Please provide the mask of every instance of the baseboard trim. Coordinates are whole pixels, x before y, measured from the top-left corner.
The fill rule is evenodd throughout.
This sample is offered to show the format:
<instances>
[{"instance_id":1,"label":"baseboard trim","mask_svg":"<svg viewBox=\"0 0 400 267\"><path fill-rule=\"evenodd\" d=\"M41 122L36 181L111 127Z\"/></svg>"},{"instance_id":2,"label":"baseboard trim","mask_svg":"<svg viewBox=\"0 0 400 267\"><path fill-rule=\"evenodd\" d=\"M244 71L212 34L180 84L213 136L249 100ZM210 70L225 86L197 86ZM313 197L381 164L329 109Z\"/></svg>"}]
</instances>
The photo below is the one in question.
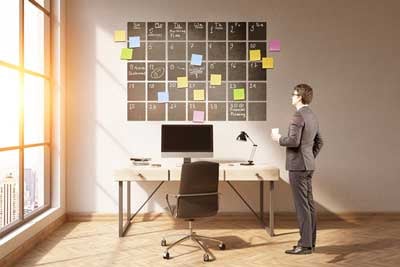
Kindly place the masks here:
<instances>
[{"instance_id":1,"label":"baseboard trim","mask_svg":"<svg viewBox=\"0 0 400 267\"><path fill-rule=\"evenodd\" d=\"M358 221L376 219L400 219L400 212L362 212L340 213L336 213L338 214L323 212L318 212L318 220L341 221ZM76 212L69 212L67 215L67 221L72 222L106 221L118 221L118 214L114 213L98 213ZM246 212L221 212L214 218L218 220L230 220L234 219L247 220L254 220L254 214ZM143 213L136 215L134 221L151 221L156 219L159 220L172 220L171 216L167 212L161 213L147 212L149 213ZM294 212L275 212L275 220L295 220L296 216ZM268 218L269 213L265 213L265 218ZM125 218L126 214L124 214Z\"/></svg>"},{"instance_id":2,"label":"baseboard trim","mask_svg":"<svg viewBox=\"0 0 400 267\"><path fill-rule=\"evenodd\" d=\"M65 222L67 218L66 214L64 214L51 223L42 230L26 241L20 246L16 249L11 252L4 257L0 259L0 266L5 267L11 266L17 261L21 259L27 252L31 251L34 246L45 239Z\"/></svg>"}]
</instances>

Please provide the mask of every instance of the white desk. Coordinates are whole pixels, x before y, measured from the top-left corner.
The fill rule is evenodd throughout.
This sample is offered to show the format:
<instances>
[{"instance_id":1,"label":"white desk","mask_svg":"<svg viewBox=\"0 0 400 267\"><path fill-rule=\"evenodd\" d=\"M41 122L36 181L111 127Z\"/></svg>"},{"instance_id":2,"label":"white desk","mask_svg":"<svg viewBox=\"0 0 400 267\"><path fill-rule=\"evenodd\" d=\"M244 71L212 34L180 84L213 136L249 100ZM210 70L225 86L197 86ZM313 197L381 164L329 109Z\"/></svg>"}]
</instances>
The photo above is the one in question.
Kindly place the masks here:
<instances>
[{"instance_id":1,"label":"white desk","mask_svg":"<svg viewBox=\"0 0 400 267\"><path fill-rule=\"evenodd\" d=\"M264 164L249 166L242 166L237 164L233 165L227 164L220 164L219 180L227 182L228 184L258 219L270 236L274 236L274 217L273 200L274 182L279 180L280 172L277 167ZM154 167L150 166L132 166L127 168L116 170L114 174L115 179L118 183L119 189L119 236L123 237L131 224L133 219L156 192L164 182L171 181L180 181L181 167L171 166ZM137 211L131 217L131 181L142 182L156 181L160 182L155 189ZM259 182L260 211L258 215L254 210L247 202L239 192L232 184L233 181L246 181ZM264 219L264 181L269 181L269 226L266 225ZM123 222L123 183L127 182L127 220L125 224Z\"/></svg>"}]
</instances>

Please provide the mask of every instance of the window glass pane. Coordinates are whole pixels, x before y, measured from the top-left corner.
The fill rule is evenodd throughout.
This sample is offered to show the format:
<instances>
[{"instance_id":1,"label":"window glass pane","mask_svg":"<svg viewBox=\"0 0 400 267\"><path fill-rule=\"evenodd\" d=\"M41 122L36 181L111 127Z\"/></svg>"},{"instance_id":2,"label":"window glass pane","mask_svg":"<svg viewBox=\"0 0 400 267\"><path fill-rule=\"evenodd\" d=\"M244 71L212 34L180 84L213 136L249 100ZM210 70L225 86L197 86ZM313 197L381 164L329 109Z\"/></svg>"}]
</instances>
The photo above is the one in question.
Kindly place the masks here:
<instances>
[{"instance_id":1,"label":"window glass pane","mask_svg":"<svg viewBox=\"0 0 400 267\"><path fill-rule=\"evenodd\" d=\"M0 229L19 219L19 150L13 150L11 151L0 152Z\"/></svg>"},{"instance_id":2,"label":"window glass pane","mask_svg":"<svg viewBox=\"0 0 400 267\"><path fill-rule=\"evenodd\" d=\"M25 149L24 159L24 214L27 214L44 205L44 146L34 147Z\"/></svg>"},{"instance_id":3,"label":"window glass pane","mask_svg":"<svg viewBox=\"0 0 400 267\"><path fill-rule=\"evenodd\" d=\"M18 146L19 142L19 94L19 74L17 71L4 67L0 66L0 129L0 147Z\"/></svg>"},{"instance_id":4,"label":"window glass pane","mask_svg":"<svg viewBox=\"0 0 400 267\"><path fill-rule=\"evenodd\" d=\"M49 75L49 60L50 46L49 31L50 33L49 24L49 17L27 0L25 2L25 23L24 30L25 34L24 39L24 50L25 68L39 73Z\"/></svg>"},{"instance_id":5,"label":"window glass pane","mask_svg":"<svg viewBox=\"0 0 400 267\"><path fill-rule=\"evenodd\" d=\"M40 143L44 143L44 131L45 119L44 115L45 103L45 89L44 91L45 82L43 78L30 75L25 75L25 79L24 102L24 134L25 144Z\"/></svg>"},{"instance_id":6,"label":"window glass pane","mask_svg":"<svg viewBox=\"0 0 400 267\"><path fill-rule=\"evenodd\" d=\"M17 65L19 64L19 1L15 0L11 1L0 0L0 34L1 38L0 47L0 60Z\"/></svg>"}]
</instances>

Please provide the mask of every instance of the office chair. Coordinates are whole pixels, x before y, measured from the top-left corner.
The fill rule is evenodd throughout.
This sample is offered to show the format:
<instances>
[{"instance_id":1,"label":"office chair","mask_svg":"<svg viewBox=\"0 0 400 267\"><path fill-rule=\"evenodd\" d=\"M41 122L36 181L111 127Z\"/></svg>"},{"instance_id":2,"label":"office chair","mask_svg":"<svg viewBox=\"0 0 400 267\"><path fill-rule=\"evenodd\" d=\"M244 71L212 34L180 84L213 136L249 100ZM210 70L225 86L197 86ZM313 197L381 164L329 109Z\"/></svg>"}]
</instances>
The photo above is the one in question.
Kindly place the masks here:
<instances>
[{"instance_id":1,"label":"office chair","mask_svg":"<svg viewBox=\"0 0 400 267\"><path fill-rule=\"evenodd\" d=\"M166 199L170 213L174 217L178 219L183 219L189 222L189 233L182 238L171 244L167 247L163 255L164 260L170 258L169 250L173 247L189 239L193 240L204 252L203 261L211 261L211 256L202 240L212 240L218 242L219 249L224 250L226 245L221 241L216 239L198 235L193 231L192 222L196 218L208 217L216 215L218 211L218 200L219 164L205 161L198 161L200 162L188 163L183 164L181 172L181 177L179 191L178 195L168 194L166 195ZM170 196L176 198L176 206L171 206L169 199ZM163 246L168 246L164 236L160 244Z\"/></svg>"}]
</instances>

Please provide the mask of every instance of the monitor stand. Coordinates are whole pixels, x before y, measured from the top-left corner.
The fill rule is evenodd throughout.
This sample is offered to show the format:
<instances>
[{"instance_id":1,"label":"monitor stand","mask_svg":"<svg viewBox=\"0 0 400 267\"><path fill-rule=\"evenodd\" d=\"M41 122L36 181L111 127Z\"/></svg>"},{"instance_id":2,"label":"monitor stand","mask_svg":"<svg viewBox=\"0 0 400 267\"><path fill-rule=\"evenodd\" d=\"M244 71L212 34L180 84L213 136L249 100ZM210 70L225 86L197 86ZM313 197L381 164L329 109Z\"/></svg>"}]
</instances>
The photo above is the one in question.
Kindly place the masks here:
<instances>
[{"instance_id":1,"label":"monitor stand","mask_svg":"<svg viewBox=\"0 0 400 267\"><path fill-rule=\"evenodd\" d=\"M183 163L185 164L186 163L191 163L191 158L189 157L184 157Z\"/></svg>"}]
</instances>

